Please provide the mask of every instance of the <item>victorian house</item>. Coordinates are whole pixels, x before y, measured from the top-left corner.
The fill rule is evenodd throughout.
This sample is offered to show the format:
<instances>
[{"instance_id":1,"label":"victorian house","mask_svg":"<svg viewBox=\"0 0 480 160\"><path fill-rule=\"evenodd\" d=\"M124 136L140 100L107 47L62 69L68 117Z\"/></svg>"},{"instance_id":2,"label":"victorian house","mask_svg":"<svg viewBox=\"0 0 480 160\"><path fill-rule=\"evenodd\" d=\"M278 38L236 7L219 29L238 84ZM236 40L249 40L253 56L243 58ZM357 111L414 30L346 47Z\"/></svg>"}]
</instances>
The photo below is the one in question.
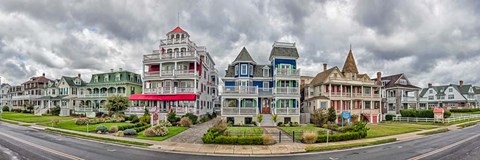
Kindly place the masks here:
<instances>
[{"instance_id":1,"label":"victorian house","mask_svg":"<svg viewBox=\"0 0 480 160\"><path fill-rule=\"evenodd\" d=\"M142 92L142 83L141 76L136 73L124 70L121 68L115 72L112 68L109 72L93 74L89 83L85 84L79 79L71 79L73 83L70 84L66 82L63 86L58 86L61 91L63 87L64 93L72 93L72 96L66 97L69 100L61 103L72 105L68 109L72 110L76 113L87 114L87 116L94 113L99 112L107 112L107 111L104 105L108 97L112 96L116 96L129 97L130 95L137 94Z\"/></svg>"},{"instance_id":2,"label":"victorian house","mask_svg":"<svg viewBox=\"0 0 480 160\"><path fill-rule=\"evenodd\" d=\"M29 105L37 106L41 104L41 101L37 99L43 96L44 91L47 87L47 83L51 80L45 77L45 73L43 73L42 76L34 77L30 78L27 82L25 82L18 86L12 86L9 90L9 94L11 98L11 108L16 109L25 109L26 106Z\"/></svg>"},{"instance_id":3,"label":"victorian house","mask_svg":"<svg viewBox=\"0 0 480 160\"><path fill-rule=\"evenodd\" d=\"M420 109L418 102L418 99L421 88L413 85L403 73L394 75L386 76L381 77L381 72L377 72L377 78L371 80L379 82L377 83L382 85L382 112L384 115L389 114L400 114L399 110L406 109Z\"/></svg>"},{"instance_id":4,"label":"victorian house","mask_svg":"<svg viewBox=\"0 0 480 160\"><path fill-rule=\"evenodd\" d=\"M178 115L183 115L190 113L200 116L213 113L214 101L218 96L218 74L215 68L215 63L207 50L206 46L199 46L190 39L190 34L178 26L166 34L166 39L160 40L159 49L143 56L143 75L144 79L143 86L143 93L131 95L129 99L132 101L132 106L128 108L126 114L143 114L145 109L158 114L160 118L164 118L167 113L174 112Z\"/></svg>"},{"instance_id":5,"label":"victorian house","mask_svg":"<svg viewBox=\"0 0 480 160\"><path fill-rule=\"evenodd\" d=\"M381 108L381 99L380 95L381 87L366 74L359 74L355 60L351 49L348 54L342 70L337 67L336 66L328 69L326 64L323 65L323 71L317 74L310 84L306 85L304 92L305 92L305 99L310 113L318 109L326 110L330 107L333 107L336 111L337 115L341 115L343 111L350 112L353 121L364 120L373 123L378 123L382 115ZM341 119L339 117L336 123L341 123Z\"/></svg>"},{"instance_id":6,"label":"victorian house","mask_svg":"<svg viewBox=\"0 0 480 160\"><path fill-rule=\"evenodd\" d=\"M419 104L420 108L429 109L436 107L441 107L445 109L460 108L476 108L477 102L475 96L475 90L473 85L465 85L461 79L458 84L454 84L434 86L430 83L428 84L428 88L423 88L420 93L420 100Z\"/></svg>"},{"instance_id":7,"label":"victorian house","mask_svg":"<svg viewBox=\"0 0 480 160\"><path fill-rule=\"evenodd\" d=\"M263 114L262 126L270 126L275 125L271 120L271 115L277 115L277 122L289 123L290 122L299 122L300 108L299 110L300 98L300 69L297 68L297 60L299 56L295 43L291 43L275 42L272 47L269 58L270 64L258 64L251 56L247 49L243 48L233 62L227 67L225 77L223 78L224 86L221 96L221 110L222 118L233 124L248 124L253 121L257 121L257 114Z\"/></svg>"}]
</instances>

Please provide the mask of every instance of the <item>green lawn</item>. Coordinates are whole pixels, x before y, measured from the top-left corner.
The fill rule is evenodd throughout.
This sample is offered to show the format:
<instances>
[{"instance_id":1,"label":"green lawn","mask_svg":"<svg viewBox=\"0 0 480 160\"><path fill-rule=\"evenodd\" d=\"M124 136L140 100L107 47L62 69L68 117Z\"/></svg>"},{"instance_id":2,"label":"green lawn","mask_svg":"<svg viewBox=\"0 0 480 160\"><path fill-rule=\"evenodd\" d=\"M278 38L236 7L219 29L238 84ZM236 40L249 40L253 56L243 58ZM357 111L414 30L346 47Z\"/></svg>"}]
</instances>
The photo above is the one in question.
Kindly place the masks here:
<instances>
[{"instance_id":1,"label":"green lawn","mask_svg":"<svg viewBox=\"0 0 480 160\"><path fill-rule=\"evenodd\" d=\"M68 121L63 121L58 124L53 126L55 128L59 128L71 130L85 132L87 131L87 126L85 125L77 125L75 124L75 120L66 120ZM121 123L103 123L99 124L89 125L88 130L89 128L89 132L94 132L97 126L102 125L103 125L109 129L110 129L111 126L115 126L128 125L133 123L119 122Z\"/></svg>"},{"instance_id":2,"label":"green lawn","mask_svg":"<svg viewBox=\"0 0 480 160\"><path fill-rule=\"evenodd\" d=\"M376 145L387 143L394 142L398 139L394 138L388 138L390 139L376 140L378 141L368 142L351 143L343 144L332 145L320 146L308 146L304 149L308 152L321 151L335 150L352 148L359 147L367 146Z\"/></svg>"},{"instance_id":3,"label":"green lawn","mask_svg":"<svg viewBox=\"0 0 480 160\"><path fill-rule=\"evenodd\" d=\"M302 132L309 131L314 131L318 133L319 135L324 134L326 134L327 129L318 127L313 126L315 125L309 124L305 126L295 127L280 127L281 131L282 130L292 137L294 132L295 132L295 139L297 140L301 140L302 138Z\"/></svg>"},{"instance_id":4,"label":"green lawn","mask_svg":"<svg viewBox=\"0 0 480 160\"><path fill-rule=\"evenodd\" d=\"M69 117L51 116L37 116L32 114L24 113L6 112L5 111L2 115L3 118L5 119L23 122L28 123L36 123L40 125L52 124L51 123L51 122L53 119L57 119L61 121L70 120L74 119L73 117Z\"/></svg>"},{"instance_id":5,"label":"green lawn","mask_svg":"<svg viewBox=\"0 0 480 160\"><path fill-rule=\"evenodd\" d=\"M434 125L417 124L405 123L380 123L378 124L368 124L367 127L370 128L367 133L367 137L365 138L371 138L387 136L400 134L412 132L429 129L438 128L438 126Z\"/></svg>"},{"instance_id":6,"label":"green lawn","mask_svg":"<svg viewBox=\"0 0 480 160\"><path fill-rule=\"evenodd\" d=\"M134 138L149 140L162 141L174 136L188 129L187 127L181 127L174 126L170 127L167 127L169 132L168 133L166 136L160 137L148 137L144 136L143 131L138 134L139 135Z\"/></svg>"},{"instance_id":7,"label":"green lawn","mask_svg":"<svg viewBox=\"0 0 480 160\"><path fill-rule=\"evenodd\" d=\"M228 127L226 131L225 130L226 134L228 134L234 136L251 135L262 135L263 133L263 129L259 127Z\"/></svg>"}]
</instances>

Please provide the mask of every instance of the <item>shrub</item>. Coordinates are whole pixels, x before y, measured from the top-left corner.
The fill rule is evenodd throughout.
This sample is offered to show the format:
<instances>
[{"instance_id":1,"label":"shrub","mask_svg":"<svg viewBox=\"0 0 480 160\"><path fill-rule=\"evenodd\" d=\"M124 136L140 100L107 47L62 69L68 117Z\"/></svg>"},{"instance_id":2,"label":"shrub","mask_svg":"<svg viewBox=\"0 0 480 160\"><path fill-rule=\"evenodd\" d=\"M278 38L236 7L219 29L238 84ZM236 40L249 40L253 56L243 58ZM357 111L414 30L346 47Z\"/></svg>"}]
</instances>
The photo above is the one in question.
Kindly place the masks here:
<instances>
[{"instance_id":1,"label":"shrub","mask_svg":"<svg viewBox=\"0 0 480 160\"><path fill-rule=\"evenodd\" d=\"M210 128L207 132L207 133L204 134L202 138L202 140L205 144L209 144L214 143L215 138L220 134L218 132L211 129Z\"/></svg>"},{"instance_id":2,"label":"shrub","mask_svg":"<svg viewBox=\"0 0 480 160\"><path fill-rule=\"evenodd\" d=\"M272 117L272 121L277 122L277 120L278 116L275 114L273 115L272 115L271 119Z\"/></svg>"},{"instance_id":3,"label":"shrub","mask_svg":"<svg viewBox=\"0 0 480 160\"><path fill-rule=\"evenodd\" d=\"M100 125L96 127L95 131L98 132L105 133L109 131L108 128L102 125Z\"/></svg>"},{"instance_id":4,"label":"shrub","mask_svg":"<svg viewBox=\"0 0 480 160\"><path fill-rule=\"evenodd\" d=\"M148 137L152 137L156 136L152 128L149 128L144 131L144 136Z\"/></svg>"},{"instance_id":5,"label":"shrub","mask_svg":"<svg viewBox=\"0 0 480 160\"><path fill-rule=\"evenodd\" d=\"M167 127L171 127L172 125L169 121L161 120L159 120L159 124L158 125Z\"/></svg>"},{"instance_id":6,"label":"shrub","mask_svg":"<svg viewBox=\"0 0 480 160\"><path fill-rule=\"evenodd\" d=\"M168 134L168 128L166 126L156 125L148 129L151 129L153 132L155 137L156 136L164 136Z\"/></svg>"},{"instance_id":7,"label":"shrub","mask_svg":"<svg viewBox=\"0 0 480 160\"><path fill-rule=\"evenodd\" d=\"M214 141L217 144L236 144L238 139L238 137L236 136L221 136L223 135L216 137Z\"/></svg>"},{"instance_id":8,"label":"shrub","mask_svg":"<svg viewBox=\"0 0 480 160\"><path fill-rule=\"evenodd\" d=\"M9 111L9 107L7 106L3 106L2 109L2 111L7 112Z\"/></svg>"},{"instance_id":9,"label":"shrub","mask_svg":"<svg viewBox=\"0 0 480 160\"><path fill-rule=\"evenodd\" d=\"M176 117L176 113L177 112L173 111L169 113L168 112L167 119L168 121L172 123L179 121L180 120Z\"/></svg>"},{"instance_id":10,"label":"shrub","mask_svg":"<svg viewBox=\"0 0 480 160\"><path fill-rule=\"evenodd\" d=\"M238 137L237 142L238 144L243 145L259 145L263 144L263 138L260 136L244 136L242 137Z\"/></svg>"},{"instance_id":11,"label":"shrub","mask_svg":"<svg viewBox=\"0 0 480 160\"><path fill-rule=\"evenodd\" d=\"M256 121L252 121L251 123L253 126L257 126L257 122Z\"/></svg>"},{"instance_id":12,"label":"shrub","mask_svg":"<svg viewBox=\"0 0 480 160\"><path fill-rule=\"evenodd\" d=\"M346 133L337 134L329 135L328 137L328 141L330 142L345 141L349 140L353 140L362 138L358 132L348 132ZM317 139L317 143L324 142L326 142L327 140L327 135L319 135Z\"/></svg>"},{"instance_id":13,"label":"shrub","mask_svg":"<svg viewBox=\"0 0 480 160\"><path fill-rule=\"evenodd\" d=\"M363 138L367 136L367 131L370 129L366 127L367 123L368 122L355 122L353 125L353 132L358 132L360 134L361 138Z\"/></svg>"},{"instance_id":14,"label":"shrub","mask_svg":"<svg viewBox=\"0 0 480 160\"><path fill-rule=\"evenodd\" d=\"M318 127L322 126L326 123L327 119L327 115L323 113L323 110L319 109L318 109L313 112L315 113L311 113L311 120L313 124Z\"/></svg>"},{"instance_id":15,"label":"shrub","mask_svg":"<svg viewBox=\"0 0 480 160\"><path fill-rule=\"evenodd\" d=\"M283 124L283 122L279 122L278 121L277 126L281 126L279 127L284 126Z\"/></svg>"},{"instance_id":16,"label":"shrub","mask_svg":"<svg viewBox=\"0 0 480 160\"><path fill-rule=\"evenodd\" d=\"M61 109L59 106L56 106L50 109L51 110L50 113L55 116L56 116L60 115Z\"/></svg>"},{"instance_id":17,"label":"shrub","mask_svg":"<svg viewBox=\"0 0 480 160\"><path fill-rule=\"evenodd\" d=\"M110 127L110 133L115 133L119 130L118 126L114 126Z\"/></svg>"},{"instance_id":18,"label":"shrub","mask_svg":"<svg viewBox=\"0 0 480 160\"><path fill-rule=\"evenodd\" d=\"M182 115L182 119L184 117L188 117L194 124L197 123L198 118L199 117L191 113L188 113L186 114L183 116Z\"/></svg>"},{"instance_id":19,"label":"shrub","mask_svg":"<svg viewBox=\"0 0 480 160\"><path fill-rule=\"evenodd\" d=\"M351 117L352 123L357 122L359 117L359 115L355 114L351 115Z\"/></svg>"},{"instance_id":20,"label":"shrub","mask_svg":"<svg viewBox=\"0 0 480 160\"><path fill-rule=\"evenodd\" d=\"M137 131L133 129L127 129L123 131L124 133L124 135L137 135Z\"/></svg>"},{"instance_id":21,"label":"shrub","mask_svg":"<svg viewBox=\"0 0 480 160\"><path fill-rule=\"evenodd\" d=\"M311 144L315 143L316 142L318 137L318 133L316 132L304 132L302 136L303 139L302 139L304 143Z\"/></svg>"},{"instance_id":22,"label":"shrub","mask_svg":"<svg viewBox=\"0 0 480 160\"><path fill-rule=\"evenodd\" d=\"M400 110L400 113L402 117L409 117L426 118L434 118L434 115L433 110L421 110L407 109L403 109L405 110Z\"/></svg>"},{"instance_id":23,"label":"shrub","mask_svg":"<svg viewBox=\"0 0 480 160\"><path fill-rule=\"evenodd\" d=\"M139 120L140 122L150 124L150 122L151 118L149 114L144 114Z\"/></svg>"},{"instance_id":24,"label":"shrub","mask_svg":"<svg viewBox=\"0 0 480 160\"><path fill-rule=\"evenodd\" d=\"M471 112L475 112L480 111L480 108L465 108L463 109L450 109L449 111L453 113L462 113Z\"/></svg>"},{"instance_id":25,"label":"shrub","mask_svg":"<svg viewBox=\"0 0 480 160\"><path fill-rule=\"evenodd\" d=\"M142 126L133 128L136 132L140 132L145 130L149 128L151 126L146 125L144 126Z\"/></svg>"},{"instance_id":26,"label":"shrub","mask_svg":"<svg viewBox=\"0 0 480 160\"><path fill-rule=\"evenodd\" d=\"M88 121L88 119L82 118L78 118L77 120L76 118L75 124L78 125L86 125Z\"/></svg>"},{"instance_id":27,"label":"shrub","mask_svg":"<svg viewBox=\"0 0 480 160\"><path fill-rule=\"evenodd\" d=\"M119 131L115 133L115 136L120 137L124 137L124 132L123 131Z\"/></svg>"},{"instance_id":28,"label":"shrub","mask_svg":"<svg viewBox=\"0 0 480 160\"><path fill-rule=\"evenodd\" d=\"M204 116L206 117L202 117L199 121L200 123L207 122L209 120L210 120L208 116Z\"/></svg>"},{"instance_id":29,"label":"shrub","mask_svg":"<svg viewBox=\"0 0 480 160\"><path fill-rule=\"evenodd\" d=\"M262 135L263 143L265 145L270 145L275 144L275 141L272 136L265 134Z\"/></svg>"},{"instance_id":30,"label":"shrub","mask_svg":"<svg viewBox=\"0 0 480 160\"><path fill-rule=\"evenodd\" d=\"M227 124L224 120L220 120L216 122L210 129L219 133L223 133L227 128L228 126L228 122Z\"/></svg>"},{"instance_id":31,"label":"shrub","mask_svg":"<svg viewBox=\"0 0 480 160\"><path fill-rule=\"evenodd\" d=\"M327 118L328 116L328 121L331 122L335 122L335 121L337 118L336 112L334 107L333 106L328 109L328 114Z\"/></svg>"},{"instance_id":32,"label":"shrub","mask_svg":"<svg viewBox=\"0 0 480 160\"><path fill-rule=\"evenodd\" d=\"M386 120L386 121L390 121L392 120L394 119L392 118L397 116L393 114L388 114L385 116Z\"/></svg>"},{"instance_id":33,"label":"shrub","mask_svg":"<svg viewBox=\"0 0 480 160\"><path fill-rule=\"evenodd\" d=\"M181 126L186 127L190 127L192 124L192 120L191 119L187 117L182 117L184 118L181 118L180 122Z\"/></svg>"},{"instance_id":34,"label":"shrub","mask_svg":"<svg viewBox=\"0 0 480 160\"><path fill-rule=\"evenodd\" d=\"M449 111L445 111L444 114L444 118L449 118L450 117L452 113Z\"/></svg>"},{"instance_id":35,"label":"shrub","mask_svg":"<svg viewBox=\"0 0 480 160\"><path fill-rule=\"evenodd\" d=\"M261 114L260 113L257 117L257 120L260 124L263 120L263 115Z\"/></svg>"}]
</instances>

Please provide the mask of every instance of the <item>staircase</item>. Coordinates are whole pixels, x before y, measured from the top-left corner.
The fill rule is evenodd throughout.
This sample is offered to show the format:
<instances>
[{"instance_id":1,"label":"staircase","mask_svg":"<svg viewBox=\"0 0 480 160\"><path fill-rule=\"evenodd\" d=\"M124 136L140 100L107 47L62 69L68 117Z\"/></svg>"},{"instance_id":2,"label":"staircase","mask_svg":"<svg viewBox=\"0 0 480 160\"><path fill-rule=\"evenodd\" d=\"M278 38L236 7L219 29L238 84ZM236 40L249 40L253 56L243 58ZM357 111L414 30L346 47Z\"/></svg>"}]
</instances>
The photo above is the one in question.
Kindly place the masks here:
<instances>
[{"instance_id":1,"label":"staircase","mask_svg":"<svg viewBox=\"0 0 480 160\"><path fill-rule=\"evenodd\" d=\"M275 122L272 120L272 115L270 114L261 114L263 115L263 119L260 126L276 126Z\"/></svg>"},{"instance_id":2,"label":"staircase","mask_svg":"<svg viewBox=\"0 0 480 160\"><path fill-rule=\"evenodd\" d=\"M42 114L46 114L48 112L48 108L46 107L43 108L39 106L35 106L34 109L35 107L34 111L34 115L41 116Z\"/></svg>"}]
</instances>

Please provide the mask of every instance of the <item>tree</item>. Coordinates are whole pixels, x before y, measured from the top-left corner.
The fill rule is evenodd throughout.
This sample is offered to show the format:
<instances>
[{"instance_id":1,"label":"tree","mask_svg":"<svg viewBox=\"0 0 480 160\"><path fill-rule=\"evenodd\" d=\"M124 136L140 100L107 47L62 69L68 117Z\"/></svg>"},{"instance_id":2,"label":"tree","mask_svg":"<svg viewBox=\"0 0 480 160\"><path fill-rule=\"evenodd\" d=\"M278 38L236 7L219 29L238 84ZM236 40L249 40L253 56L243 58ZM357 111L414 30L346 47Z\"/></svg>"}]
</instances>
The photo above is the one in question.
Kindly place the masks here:
<instances>
[{"instance_id":1,"label":"tree","mask_svg":"<svg viewBox=\"0 0 480 160\"><path fill-rule=\"evenodd\" d=\"M330 107L328 110L328 121L332 122L336 122L335 121L337 118L336 112L334 107Z\"/></svg>"},{"instance_id":2,"label":"tree","mask_svg":"<svg viewBox=\"0 0 480 160\"><path fill-rule=\"evenodd\" d=\"M111 96L107 98L107 101L105 105L107 109L110 113L111 114L117 115L122 114L125 109L129 106L129 102L127 97L119 96Z\"/></svg>"},{"instance_id":3,"label":"tree","mask_svg":"<svg viewBox=\"0 0 480 160\"><path fill-rule=\"evenodd\" d=\"M56 106L52 108L51 109L50 113L55 116L58 116L60 114L61 110L62 109L58 106Z\"/></svg>"},{"instance_id":4,"label":"tree","mask_svg":"<svg viewBox=\"0 0 480 160\"><path fill-rule=\"evenodd\" d=\"M311 114L312 118L310 119L312 119L312 123L314 123L316 127L317 126L322 127L327 121L327 116L324 112L323 110L319 109L318 109L314 111L315 112Z\"/></svg>"},{"instance_id":5,"label":"tree","mask_svg":"<svg viewBox=\"0 0 480 160\"><path fill-rule=\"evenodd\" d=\"M34 108L34 105L32 104L27 104L26 107L26 111L27 109L30 113Z\"/></svg>"}]
</instances>

